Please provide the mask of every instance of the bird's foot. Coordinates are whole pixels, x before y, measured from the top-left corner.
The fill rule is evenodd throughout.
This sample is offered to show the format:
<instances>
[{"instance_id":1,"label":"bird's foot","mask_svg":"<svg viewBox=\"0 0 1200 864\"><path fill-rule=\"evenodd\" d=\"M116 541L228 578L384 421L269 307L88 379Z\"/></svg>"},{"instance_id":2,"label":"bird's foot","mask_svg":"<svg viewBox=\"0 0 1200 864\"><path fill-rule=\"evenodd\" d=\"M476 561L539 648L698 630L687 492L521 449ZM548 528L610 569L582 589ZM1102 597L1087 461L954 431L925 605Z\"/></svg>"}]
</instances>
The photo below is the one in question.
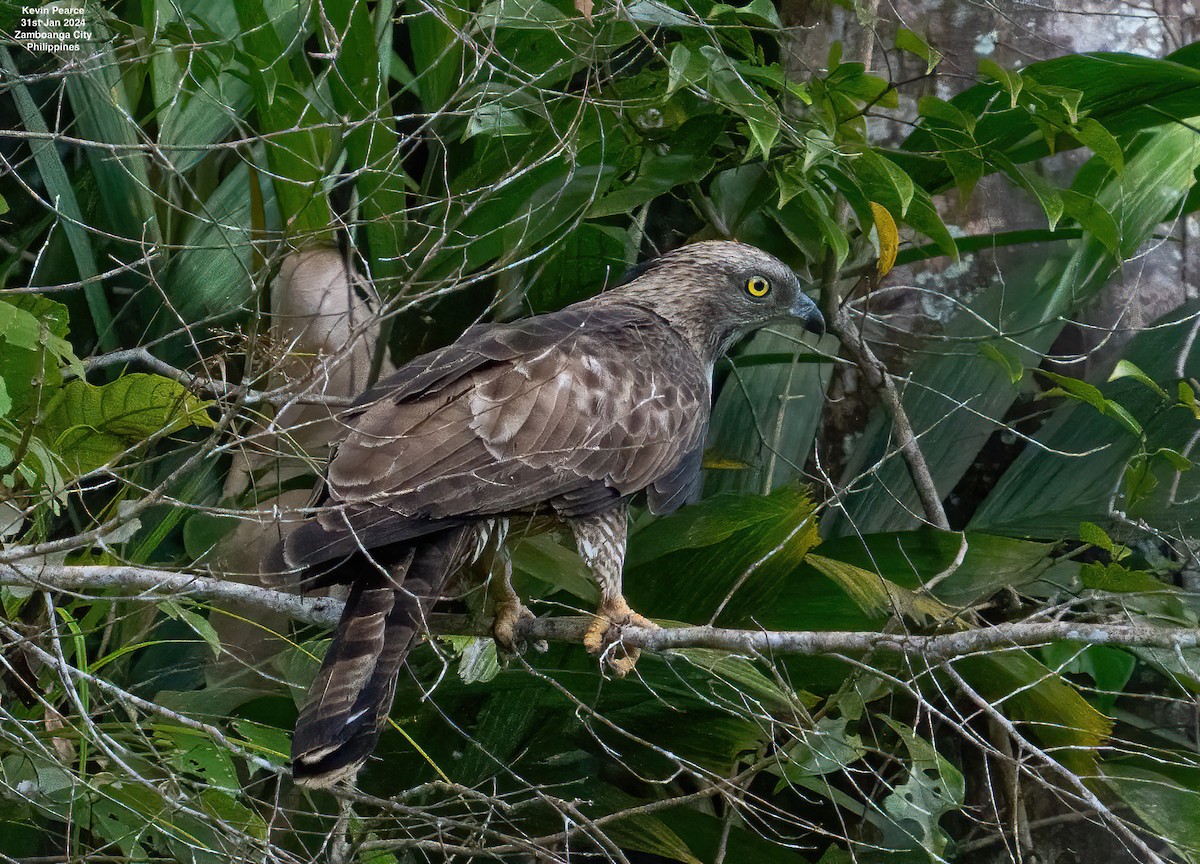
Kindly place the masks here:
<instances>
[{"instance_id":1,"label":"bird's foot","mask_svg":"<svg viewBox=\"0 0 1200 864\"><path fill-rule=\"evenodd\" d=\"M513 595L511 599L507 598L497 602L495 608L495 616L492 627L492 634L498 650L503 654L511 655L523 653L527 646L526 640L518 634L519 622L536 618L532 612ZM532 644L536 651L543 653L548 650L548 644L543 640L538 640Z\"/></svg>"},{"instance_id":2,"label":"bird's foot","mask_svg":"<svg viewBox=\"0 0 1200 864\"><path fill-rule=\"evenodd\" d=\"M584 646L590 653L599 655L616 677L623 677L634 668L640 655L640 649L621 645L621 630L627 626L657 629L658 625L632 610L622 597L616 600L601 604L594 619L585 632L583 639Z\"/></svg>"}]
</instances>

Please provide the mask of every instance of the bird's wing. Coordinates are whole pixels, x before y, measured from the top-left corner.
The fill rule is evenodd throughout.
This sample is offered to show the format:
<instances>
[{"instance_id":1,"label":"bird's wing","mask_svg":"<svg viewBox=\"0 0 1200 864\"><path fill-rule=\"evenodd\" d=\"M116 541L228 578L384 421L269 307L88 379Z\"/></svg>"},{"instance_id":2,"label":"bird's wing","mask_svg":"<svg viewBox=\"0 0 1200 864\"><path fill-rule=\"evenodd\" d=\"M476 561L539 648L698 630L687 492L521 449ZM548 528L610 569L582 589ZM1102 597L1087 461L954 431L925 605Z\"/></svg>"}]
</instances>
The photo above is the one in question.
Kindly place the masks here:
<instances>
[{"instance_id":1,"label":"bird's wing","mask_svg":"<svg viewBox=\"0 0 1200 864\"><path fill-rule=\"evenodd\" d=\"M709 406L709 381L695 356L664 321L641 309L613 304L582 304L559 313L471 331L448 349L424 357L397 372L372 403L355 410L328 473L329 508L291 543L297 554L287 556L292 565L327 560L355 548L368 548L408 538L451 520L527 510L549 502L564 516L592 513L668 477L702 442ZM672 499L681 479L666 479ZM299 543L312 547L299 555Z\"/></svg>"}]
</instances>

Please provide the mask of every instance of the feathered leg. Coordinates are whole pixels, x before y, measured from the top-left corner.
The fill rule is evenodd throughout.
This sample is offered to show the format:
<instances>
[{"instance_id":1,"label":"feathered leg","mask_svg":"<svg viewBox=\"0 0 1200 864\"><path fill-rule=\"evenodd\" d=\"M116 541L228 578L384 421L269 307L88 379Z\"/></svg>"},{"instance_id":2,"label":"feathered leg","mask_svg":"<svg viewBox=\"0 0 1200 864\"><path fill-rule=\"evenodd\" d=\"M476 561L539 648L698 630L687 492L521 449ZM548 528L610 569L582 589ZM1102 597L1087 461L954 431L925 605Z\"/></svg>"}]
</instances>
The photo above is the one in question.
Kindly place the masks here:
<instances>
[{"instance_id":1,"label":"feathered leg","mask_svg":"<svg viewBox=\"0 0 1200 864\"><path fill-rule=\"evenodd\" d=\"M472 527L452 528L411 549L385 571L366 561L352 588L334 637L299 716L292 742L293 778L298 784L316 788L352 780L376 745L393 700L398 672L417 634L424 629L427 614L441 594L451 574L469 557L473 538Z\"/></svg>"},{"instance_id":2,"label":"feathered leg","mask_svg":"<svg viewBox=\"0 0 1200 864\"><path fill-rule=\"evenodd\" d=\"M635 648L627 649L619 645L620 627L628 625L655 629L656 624L632 610L623 596L622 573L626 549L628 507L623 501L617 506L595 516L573 518L569 520L580 554L600 585L601 598L595 619L584 635L584 645L590 653L602 655L615 674L622 677L634 668L641 652Z\"/></svg>"}]
</instances>

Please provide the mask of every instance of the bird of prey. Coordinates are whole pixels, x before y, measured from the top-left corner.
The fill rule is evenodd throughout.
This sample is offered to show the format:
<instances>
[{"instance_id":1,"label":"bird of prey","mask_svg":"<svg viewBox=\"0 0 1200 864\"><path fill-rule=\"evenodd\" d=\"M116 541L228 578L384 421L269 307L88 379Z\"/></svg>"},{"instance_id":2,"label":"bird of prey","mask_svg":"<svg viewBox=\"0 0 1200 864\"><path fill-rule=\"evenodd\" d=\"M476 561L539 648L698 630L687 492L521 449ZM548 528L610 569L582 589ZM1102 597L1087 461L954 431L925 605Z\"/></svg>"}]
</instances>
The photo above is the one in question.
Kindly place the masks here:
<instances>
[{"instance_id":1,"label":"bird of prey","mask_svg":"<svg viewBox=\"0 0 1200 864\"><path fill-rule=\"evenodd\" d=\"M475 325L447 348L418 357L364 393L341 418L348 429L328 467L320 509L277 547L268 563L272 570L297 572L309 580L350 582L350 594L330 647L298 718L292 745L293 777L301 784L316 788L352 779L373 750L392 703L398 671L427 614L453 574L501 540L509 519L550 516L565 520L600 588L601 600L584 645L605 657L619 675L629 670L637 655L614 644L622 625L655 626L631 610L622 593L628 501L642 491L652 513L671 513L696 492L709 418L713 365L741 336L775 319L798 317L812 332L823 332L824 321L796 275L778 259L748 244L714 241L687 245L641 266L625 284L558 311L508 323ZM494 631L500 646L511 649L515 623L527 613L513 593L505 573Z\"/></svg>"}]
</instances>

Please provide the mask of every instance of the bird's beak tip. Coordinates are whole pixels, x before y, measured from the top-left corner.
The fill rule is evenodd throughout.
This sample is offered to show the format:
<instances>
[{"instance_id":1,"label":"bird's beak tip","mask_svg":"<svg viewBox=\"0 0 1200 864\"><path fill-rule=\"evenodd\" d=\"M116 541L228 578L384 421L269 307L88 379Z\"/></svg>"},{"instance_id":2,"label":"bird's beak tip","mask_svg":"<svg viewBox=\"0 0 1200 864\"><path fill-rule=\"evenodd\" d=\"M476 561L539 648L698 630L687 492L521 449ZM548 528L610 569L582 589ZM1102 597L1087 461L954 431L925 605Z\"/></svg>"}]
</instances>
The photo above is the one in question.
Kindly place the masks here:
<instances>
[{"instance_id":1,"label":"bird's beak tip","mask_svg":"<svg viewBox=\"0 0 1200 864\"><path fill-rule=\"evenodd\" d=\"M825 320L814 302L804 294L800 294L790 311L793 316L802 320L807 331L818 336L823 336L826 331Z\"/></svg>"}]
</instances>

